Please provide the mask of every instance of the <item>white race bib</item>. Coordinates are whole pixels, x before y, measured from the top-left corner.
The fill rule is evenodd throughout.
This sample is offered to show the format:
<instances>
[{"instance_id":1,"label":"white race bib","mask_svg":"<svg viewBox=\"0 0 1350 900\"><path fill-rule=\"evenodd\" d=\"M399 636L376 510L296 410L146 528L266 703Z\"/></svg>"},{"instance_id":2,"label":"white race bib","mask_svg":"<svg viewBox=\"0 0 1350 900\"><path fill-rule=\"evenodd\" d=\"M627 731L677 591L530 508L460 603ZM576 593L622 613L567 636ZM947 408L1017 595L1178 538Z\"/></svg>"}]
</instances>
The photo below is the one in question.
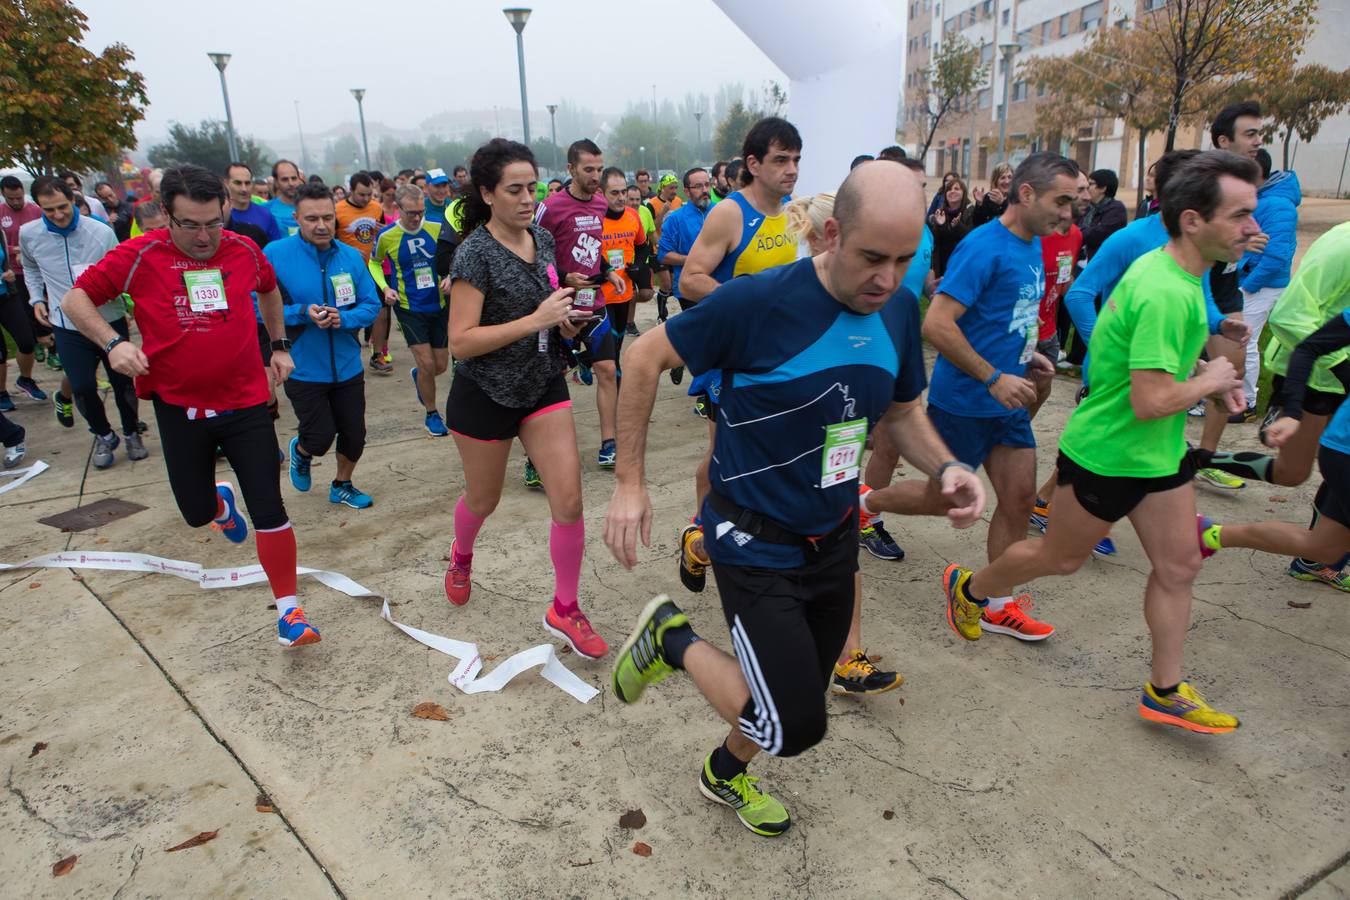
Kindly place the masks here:
<instances>
[{"instance_id":1,"label":"white race bib","mask_svg":"<svg viewBox=\"0 0 1350 900\"><path fill-rule=\"evenodd\" d=\"M431 289L435 284L435 277L433 271L429 266L421 265L414 268L415 283L417 290L424 290Z\"/></svg>"},{"instance_id":2,"label":"white race bib","mask_svg":"<svg viewBox=\"0 0 1350 900\"><path fill-rule=\"evenodd\" d=\"M224 288L222 275L219 269L184 271L184 280L188 295L190 309L194 312L202 313L226 310L228 306Z\"/></svg>"},{"instance_id":3,"label":"white race bib","mask_svg":"<svg viewBox=\"0 0 1350 900\"><path fill-rule=\"evenodd\" d=\"M348 273L340 273L330 277L333 285L336 305L339 308L352 305L356 302L356 295L352 276Z\"/></svg>"},{"instance_id":4,"label":"white race bib","mask_svg":"<svg viewBox=\"0 0 1350 900\"><path fill-rule=\"evenodd\" d=\"M826 426L826 436L822 455L820 487L825 488L859 478L859 461L865 445L867 433L867 419L857 419Z\"/></svg>"}]
</instances>

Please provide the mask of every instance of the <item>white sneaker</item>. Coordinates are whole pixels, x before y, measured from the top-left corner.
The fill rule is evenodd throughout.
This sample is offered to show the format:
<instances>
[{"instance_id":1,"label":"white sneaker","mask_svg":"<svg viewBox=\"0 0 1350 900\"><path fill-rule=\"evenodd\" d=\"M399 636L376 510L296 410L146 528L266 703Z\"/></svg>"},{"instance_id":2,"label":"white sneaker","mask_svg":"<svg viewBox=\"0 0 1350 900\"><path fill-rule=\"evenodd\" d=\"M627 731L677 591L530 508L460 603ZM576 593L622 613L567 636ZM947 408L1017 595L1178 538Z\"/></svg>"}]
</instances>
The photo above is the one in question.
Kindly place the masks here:
<instances>
[{"instance_id":1,"label":"white sneaker","mask_svg":"<svg viewBox=\"0 0 1350 900\"><path fill-rule=\"evenodd\" d=\"M1206 415L1207 404L1203 400L1197 402L1187 410L1187 416L1201 418Z\"/></svg>"},{"instance_id":2,"label":"white sneaker","mask_svg":"<svg viewBox=\"0 0 1350 900\"><path fill-rule=\"evenodd\" d=\"M5 447L3 457L3 465L5 469L12 468L22 461L26 452L26 447L25 442L21 442L11 447Z\"/></svg>"}]
</instances>

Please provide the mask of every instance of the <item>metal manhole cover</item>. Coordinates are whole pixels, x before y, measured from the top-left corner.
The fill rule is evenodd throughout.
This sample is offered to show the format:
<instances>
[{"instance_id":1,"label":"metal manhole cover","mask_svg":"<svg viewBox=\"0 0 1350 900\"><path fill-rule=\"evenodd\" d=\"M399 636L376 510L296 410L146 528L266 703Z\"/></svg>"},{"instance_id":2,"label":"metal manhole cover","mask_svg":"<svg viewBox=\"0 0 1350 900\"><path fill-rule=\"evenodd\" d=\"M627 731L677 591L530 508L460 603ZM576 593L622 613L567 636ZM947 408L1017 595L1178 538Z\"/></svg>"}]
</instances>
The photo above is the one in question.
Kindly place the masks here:
<instances>
[{"instance_id":1,"label":"metal manhole cover","mask_svg":"<svg viewBox=\"0 0 1350 900\"><path fill-rule=\"evenodd\" d=\"M39 519L40 523L56 528L63 532L80 532L94 528L131 515L148 508L139 504L113 498L108 498L80 507Z\"/></svg>"}]
</instances>

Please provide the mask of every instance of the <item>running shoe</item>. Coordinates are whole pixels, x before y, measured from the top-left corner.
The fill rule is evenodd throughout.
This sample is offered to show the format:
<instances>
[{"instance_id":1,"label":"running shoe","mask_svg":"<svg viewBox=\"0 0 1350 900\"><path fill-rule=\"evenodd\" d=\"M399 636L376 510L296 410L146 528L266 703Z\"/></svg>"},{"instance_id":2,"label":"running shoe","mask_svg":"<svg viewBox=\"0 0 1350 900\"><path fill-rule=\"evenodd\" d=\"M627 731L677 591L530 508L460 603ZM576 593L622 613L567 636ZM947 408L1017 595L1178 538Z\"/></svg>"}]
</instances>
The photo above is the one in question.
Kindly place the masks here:
<instances>
[{"instance_id":1,"label":"running shoe","mask_svg":"<svg viewBox=\"0 0 1350 900\"><path fill-rule=\"evenodd\" d=\"M1257 421L1259 417L1256 411L1255 405L1250 405L1244 410L1230 416L1226 421L1230 424L1244 424Z\"/></svg>"},{"instance_id":2,"label":"running shoe","mask_svg":"<svg viewBox=\"0 0 1350 900\"><path fill-rule=\"evenodd\" d=\"M904 680L900 673L880 671L871 661L863 650L855 650L844 664L835 663L832 681L832 688L836 693L865 695L882 693L898 687Z\"/></svg>"},{"instance_id":3,"label":"running shoe","mask_svg":"<svg viewBox=\"0 0 1350 900\"><path fill-rule=\"evenodd\" d=\"M321 638L319 631L307 621L303 609L297 606L278 620L278 640L285 647L296 647L319 642Z\"/></svg>"},{"instance_id":4,"label":"running shoe","mask_svg":"<svg viewBox=\"0 0 1350 900\"><path fill-rule=\"evenodd\" d=\"M1049 502L1037 497L1034 504L1032 513L1029 518L1029 526L1035 529L1044 536L1048 528Z\"/></svg>"},{"instance_id":5,"label":"running shoe","mask_svg":"<svg viewBox=\"0 0 1350 900\"><path fill-rule=\"evenodd\" d=\"M36 381L30 377L23 376L19 376L16 381L16 388L20 391L24 393L32 399L42 401L48 399L46 393L42 391Z\"/></svg>"},{"instance_id":6,"label":"running shoe","mask_svg":"<svg viewBox=\"0 0 1350 900\"><path fill-rule=\"evenodd\" d=\"M542 481L537 470L530 459L527 457L525 463L523 478L525 486L532 489L542 489Z\"/></svg>"},{"instance_id":7,"label":"running shoe","mask_svg":"<svg viewBox=\"0 0 1350 900\"><path fill-rule=\"evenodd\" d=\"M115 461L114 451L121 443L115 432L111 432L107 435L95 437L93 459L93 465L99 469L105 469L111 467Z\"/></svg>"},{"instance_id":8,"label":"running shoe","mask_svg":"<svg viewBox=\"0 0 1350 900\"><path fill-rule=\"evenodd\" d=\"M664 594L650 600L638 617L636 626L619 650L611 676L611 684L614 695L622 702L629 704L636 703L646 688L668 676L674 669L664 658L662 638L669 629L688 624L689 618Z\"/></svg>"},{"instance_id":9,"label":"running shoe","mask_svg":"<svg viewBox=\"0 0 1350 900\"><path fill-rule=\"evenodd\" d=\"M1214 710L1195 689L1185 682L1180 683L1176 691L1165 695L1159 695L1152 684L1145 683L1138 710L1142 718L1158 723L1177 726L1195 732L1210 734L1230 733L1241 726L1237 717Z\"/></svg>"},{"instance_id":10,"label":"running shoe","mask_svg":"<svg viewBox=\"0 0 1350 900\"><path fill-rule=\"evenodd\" d=\"M53 401L56 418L59 424L66 428L72 428L74 424L73 411L74 413L73 401L69 398L63 398L60 392L56 391L53 395Z\"/></svg>"},{"instance_id":11,"label":"running shoe","mask_svg":"<svg viewBox=\"0 0 1350 900\"><path fill-rule=\"evenodd\" d=\"M1309 582L1319 582L1345 592L1350 592L1350 575L1331 566L1311 567L1299 559L1293 559L1286 573L1297 580ZM6 466L10 465L6 457Z\"/></svg>"},{"instance_id":12,"label":"running shoe","mask_svg":"<svg viewBox=\"0 0 1350 900\"><path fill-rule=\"evenodd\" d=\"M1268 430L1272 424L1284 415L1283 407L1277 403L1271 402L1268 406L1258 430L1258 437L1262 445L1269 447L1272 446L1268 443L1267 434Z\"/></svg>"},{"instance_id":13,"label":"running shoe","mask_svg":"<svg viewBox=\"0 0 1350 900\"><path fill-rule=\"evenodd\" d=\"M672 384L679 386L683 380L685 372L685 368L682 366L678 366L671 369L669 374Z\"/></svg>"},{"instance_id":14,"label":"running shoe","mask_svg":"<svg viewBox=\"0 0 1350 900\"><path fill-rule=\"evenodd\" d=\"M0 412L7 412L14 411L16 407L8 391L4 390L0 390Z\"/></svg>"},{"instance_id":15,"label":"running shoe","mask_svg":"<svg viewBox=\"0 0 1350 900\"><path fill-rule=\"evenodd\" d=\"M598 453L598 466L603 469L614 469L616 464L616 442L612 439L603 441Z\"/></svg>"},{"instance_id":16,"label":"running shoe","mask_svg":"<svg viewBox=\"0 0 1350 900\"><path fill-rule=\"evenodd\" d=\"M1197 514L1196 518L1197 526L1197 539L1202 559L1207 559L1222 549L1220 541L1221 524L1204 515Z\"/></svg>"},{"instance_id":17,"label":"running shoe","mask_svg":"<svg viewBox=\"0 0 1350 900\"><path fill-rule=\"evenodd\" d=\"M859 536L859 544L875 557L879 559L891 561L901 561L906 557L903 550L884 527L882 523L874 520L869 526L860 529Z\"/></svg>"},{"instance_id":18,"label":"running shoe","mask_svg":"<svg viewBox=\"0 0 1350 900\"><path fill-rule=\"evenodd\" d=\"M410 369L410 377L416 393L417 401L419 405L425 407L417 380L418 372L418 367L415 366Z\"/></svg>"},{"instance_id":19,"label":"running shoe","mask_svg":"<svg viewBox=\"0 0 1350 900\"><path fill-rule=\"evenodd\" d=\"M36 362L44 362L46 358L47 352L46 347L40 343L36 343L34 350L34 357Z\"/></svg>"},{"instance_id":20,"label":"running shoe","mask_svg":"<svg viewBox=\"0 0 1350 900\"><path fill-rule=\"evenodd\" d=\"M96 377L96 386L98 390L109 390L111 387L111 383L106 379L100 376L101 377Z\"/></svg>"},{"instance_id":21,"label":"running shoe","mask_svg":"<svg viewBox=\"0 0 1350 900\"><path fill-rule=\"evenodd\" d=\"M137 422L136 428L137 434L144 434L148 432L148 424L142 420ZM273 418L277 418L277 416L273 416Z\"/></svg>"},{"instance_id":22,"label":"running shoe","mask_svg":"<svg viewBox=\"0 0 1350 900\"><path fill-rule=\"evenodd\" d=\"M695 399L693 410L695 414L705 419L711 418L711 407L706 394L700 394Z\"/></svg>"},{"instance_id":23,"label":"running shoe","mask_svg":"<svg viewBox=\"0 0 1350 900\"><path fill-rule=\"evenodd\" d=\"M576 370L576 374L583 385L589 386L593 384L594 378L592 368L587 364L577 360Z\"/></svg>"},{"instance_id":24,"label":"running shoe","mask_svg":"<svg viewBox=\"0 0 1350 900\"><path fill-rule=\"evenodd\" d=\"M145 446L139 433L134 433L124 436L127 454L129 459L136 461L142 460L147 458L149 454L148 450Z\"/></svg>"},{"instance_id":25,"label":"running shoe","mask_svg":"<svg viewBox=\"0 0 1350 900\"><path fill-rule=\"evenodd\" d=\"M640 333L635 323L630 321L626 327L626 334L635 337L640 336Z\"/></svg>"},{"instance_id":26,"label":"running shoe","mask_svg":"<svg viewBox=\"0 0 1350 900\"><path fill-rule=\"evenodd\" d=\"M983 608L979 605L964 599L960 594L959 588L967 584L974 573L970 570L951 563L946 569L943 578L944 591L946 599L945 614L947 623L958 635L967 640L978 640L982 633L981 623Z\"/></svg>"},{"instance_id":27,"label":"running shoe","mask_svg":"<svg viewBox=\"0 0 1350 900\"><path fill-rule=\"evenodd\" d=\"M392 371L392 356L389 352L387 345L386 344L381 354L381 361L390 367ZM398 328L401 334L401 324Z\"/></svg>"},{"instance_id":28,"label":"running shoe","mask_svg":"<svg viewBox=\"0 0 1350 900\"><path fill-rule=\"evenodd\" d=\"M743 825L756 834L768 837L776 837L787 831L791 824L790 816L784 806L774 798L756 787L758 779L743 772L728 780L719 779L713 773L711 765L712 755L708 755L700 772L699 788L701 793L710 800L732 808Z\"/></svg>"},{"instance_id":29,"label":"running shoe","mask_svg":"<svg viewBox=\"0 0 1350 900\"><path fill-rule=\"evenodd\" d=\"M1234 491L1244 489L1247 484L1242 479L1219 469L1211 468L1201 468L1196 472L1195 479L1196 480L1220 490L1229 491Z\"/></svg>"},{"instance_id":30,"label":"running shoe","mask_svg":"<svg viewBox=\"0 0 1350 900\"><path fill-rule=\"evenodd\" d=\"M692 549L695 542L701 540L703 533L700 525L690 524L682 529L680 539L679 577L683 585L691 592L702 592L706 584L706 571L710 561L706 555L700 556Z\"/></svg>"},{"instance_id":31,"label":"running shoe","mask_svg":"<svg viewBox=\"0 0 1350 900\"><path fill-rule=\"evenodd\" d=\"M48 368L54 371L62 371L63 367L57 351L53 349L47 352L46 364Z\"/></svg>"},{"instance_id":32,"label":"running shoe","mask_svg":"<svg viewBox=\"0 0 1350 900\"><path fill-rule=\"evenodd\" d=\"M1188 417L1202 418L1206 415L1207 409L1207 403L1203 400L1199 400L1187 410Z\"/></svg>"},{"instance_id":33,"label":"running shoe","mask_svg":"<svg viewBox=\"0 0 1350 900\"><path fill-rule=\"evenodd\" d=\"M380 374L390 374L392 371L392 365L384 360L382 354L378 353L372 353L369 364L370 371Z\"/></svg>"},{"instance_id":34,"label":"running shoe","mask_svg":"<svg viewBox=\"0 0 1350 900\"><path fill-rule=\"evenodd\" d=\"M446 572L444 582L447 598L453 605L464 606L469 601L471 590L471 564L461 566L456 560L453 541L449 565Z\"/></svg>"},{"instance_id":35,"label":"running shoe","mask_svg":"<svg viewBox=\"0 0 1350 900\"><path fill-rule=\"evenodd\" d=\"M17 445L4 447L3 460L3 467L7 469L15 467L18 463L22 461L26 453L26 445L24 441L20 441Z\"/></svg>"},{"instance_id":36,"label":"running shoe","mask_svg":"<svg viewBox=\"0 0 1350 900\"><path fill-rule=\"evenodd\" d=\"M1117 554L1117 549L1111 538L1107 535L1093 547L1093 554L1099 557L1111 556Z\"/></svg>"},{"instance_id":37,"label":"running shoe","mask_svg":"<svg viewBox=\"0 0 1350 900\"><path fill-rule=\"evenodd\" d=\"M219 531L230 541L236 543L241 543L246 539L248 532L247 524L243 516L239 514L233 487L230 483L221 481L216 483L216 491L225 508L224 516L213 520L210 524L212 528Z\"/></svg>"},{"instance_id":38,"label":"running shoe","mask_svg":"<svg viewBox=\"0 0 1350 900\"><path fill-rule=\"evenodd\" d=\"M329 497L330 503L345 505L354 509L365 509L373 506L373 499L367 494L354 486L352 482L348 481L338 485L331 485Z\"/></svg>"},{"instance_id":39,"label":"running shoe","mask_svg":"<svg viewBox=\"0 0 1350 900\"><path fill-rule=\"evenodd\" d=\"M577 654L593 659L599 659L608 652L608 645L592 628L586 616L578 608L566 615L560 615L551 602L542 620L546 630L567 642Z\"/></svg>"},{"instance_id":40,"label":"running shoe","mask_svg":"<svg viewBox=\"0 0 1350 900\"><path fill-rule=\"evenodd\" d=\"M1031 617L1027 611L1035 608L1030 594L1023 594L1008 602L1001 610L994 612L987 608L983 610L980 621L983 631L1003 634L1028 642L1044 640L1054 633L1055 627Z\"/></svg>"},{"instance_id":41,"label":"running shoe","mask_svg":"<svg viewBox=\"0 0 1350 900\"><path fill-rule=\"evenodd\" d=\"M425 428L430 435L436 437L447 436L449 431L443 420L439 411L432 411L425 414Z\"/></svg>"},{"instance_id":42,"label":"running shoe","mask_svg":"<svg viewBox=\"0 0 1350 900\"><path fill-rule=\"evenodd\" d=\"M308 492L312 487L311 470L312 459L299 453L298 436L291 439L289 446L289 471L291 483L297 491Z\"/></svg>"}]
</instances>

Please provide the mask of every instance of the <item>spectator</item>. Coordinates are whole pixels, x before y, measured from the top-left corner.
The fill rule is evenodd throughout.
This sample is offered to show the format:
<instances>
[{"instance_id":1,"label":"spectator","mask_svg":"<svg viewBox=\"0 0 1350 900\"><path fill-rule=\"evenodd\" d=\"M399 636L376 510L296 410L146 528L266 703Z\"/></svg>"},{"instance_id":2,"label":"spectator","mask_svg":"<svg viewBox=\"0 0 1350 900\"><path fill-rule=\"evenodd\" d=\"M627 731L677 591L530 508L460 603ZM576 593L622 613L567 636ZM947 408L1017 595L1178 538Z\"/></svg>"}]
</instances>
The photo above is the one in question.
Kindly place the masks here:
<instances>
[{"instance_id":1,"label":"spectator","mask_svg":"<svg viewBox=\"0 0 1350 900\"><path fill-rule=\"evenodd\" d=\"M966 185L959 177L953 176L942 193L942 202L928 220L934 238L933 257L933 270L935 277L940 279L944 274L948 260L959 242L972 230L973 207L970 203Z\"/></svg>"},{"instance_id":2,"label":"spectator","mask_svg":"<svg viewBox=\"0 0 1350 900\"><path fill-rule=\"evenodd\" d=\"M1013 175L1013 166L1005 162L999 164L994 168L990 181L990 189L977 199L972 211L972 226L978 227L1001 216L1008 206L1008 191Z\"/></svg>"},{"instance_id":3,"label":"spectator","mask_svg":"<svg viewBox=\"0 0 1350 900\"><path fill-rule=\"evenodd\" d=\"M1135 219L1140 219L1159 211L1159 202L1156 196L1155 175L1155 163L1148 166L1145 176L1145 194L1138 204L1135 215Z\"/></svg>"},{"instance_id":4,"label":"spectator","mask_svg":"<svg viewBox=\"0 0 1350 900\"><path fill-rule=\"evenodd\" d=\"M937 211L945 196L946 191L953 179L959 178L959 173L952 171L948 171L943 177L941 189L933 194L928 211L928 215L930 216Z\"/></svg>"},{"instance_id":5,"label":"spectator","mask_svg":"<svg viewBox=\"0 0 1350 900\"><path fill-rule=\"evenodd\" d=\"M1089 192L1091 203L1078 224L1082 232L1085 257L1089 261L1102 243L1113 233L1124 227L1128 222L1128 213L1123 203L1115 198L1119 181L1115 172L1108 169L1099 169L1089 174Z\"/></svg>"}]
</instances>

